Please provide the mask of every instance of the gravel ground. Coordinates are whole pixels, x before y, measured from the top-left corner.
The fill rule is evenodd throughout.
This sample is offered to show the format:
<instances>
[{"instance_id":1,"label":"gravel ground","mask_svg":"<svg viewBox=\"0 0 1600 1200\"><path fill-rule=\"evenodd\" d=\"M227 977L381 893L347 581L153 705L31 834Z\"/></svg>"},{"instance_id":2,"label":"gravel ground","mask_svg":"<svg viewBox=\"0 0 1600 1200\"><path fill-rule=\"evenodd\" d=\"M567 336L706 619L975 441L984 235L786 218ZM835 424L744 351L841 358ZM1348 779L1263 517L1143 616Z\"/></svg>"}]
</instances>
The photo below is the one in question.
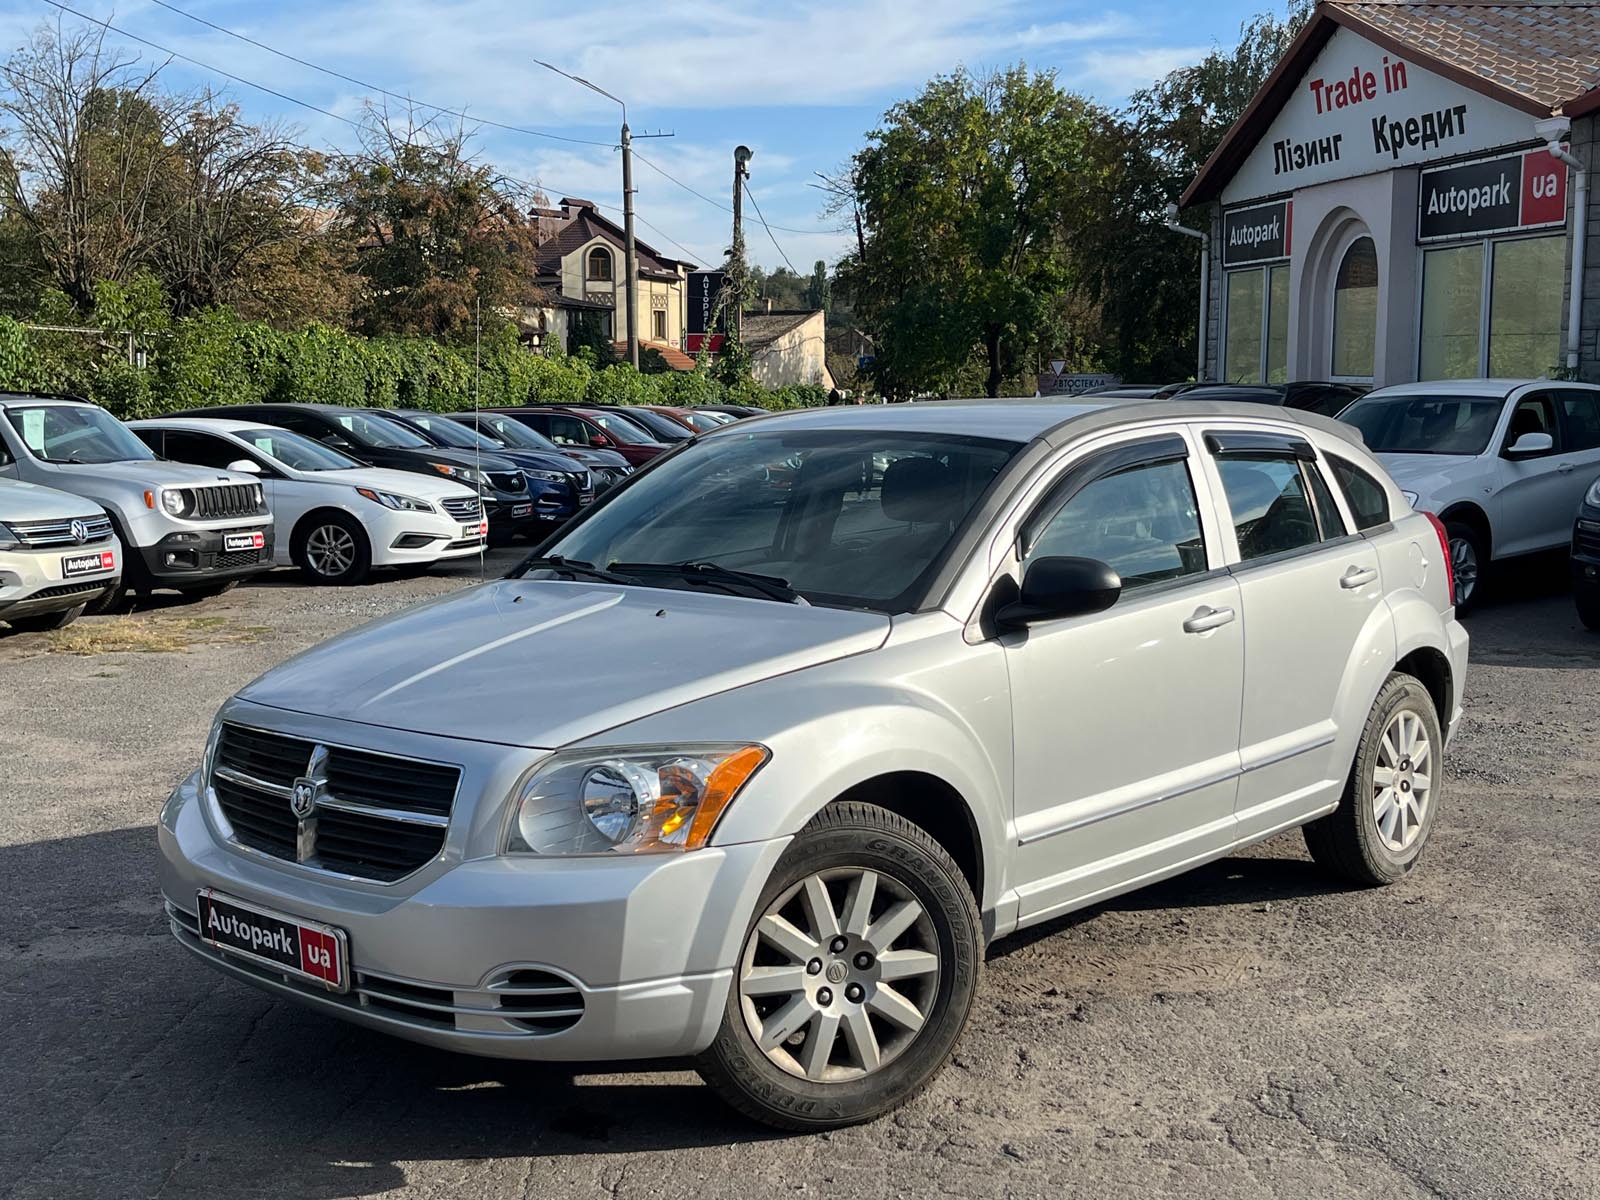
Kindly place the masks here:
<instances>
[{"instance_id":1,"label":"gravel ground","mask_svg":"<svg viewBox=\"0 0 1600 1200\"><path fill-rule=\"evenodd\" d=\"M153 886L153 820L170 787L193 766L213 709L252 676L327 635L475 579L476 562L429 578L342 590L302 588L286 575L198 606L159 606L143 627L188 649L75 653L41 635L0 637L0 729L5 733L0 862L0 1195L23 1197L668 1196L853 1195L1291 1197L1592 1197L1600 1194L1600 800L1600 638L1579 629L1557 565L1532 569L1474 618L1468 719L1457 741L1440 821L1419 874L1386 891L1343 891L1312 871L1297 834L994 947L970 1027L949 1070L909 1108L872 1126L816 1137L775 1137L732 1116L674 1063L637 1073L506 1065L424 1050L280 1003L203 969L169 940ZM113 618L74 625L94 643L120 627Z\"/></svg>"}]
</instances>

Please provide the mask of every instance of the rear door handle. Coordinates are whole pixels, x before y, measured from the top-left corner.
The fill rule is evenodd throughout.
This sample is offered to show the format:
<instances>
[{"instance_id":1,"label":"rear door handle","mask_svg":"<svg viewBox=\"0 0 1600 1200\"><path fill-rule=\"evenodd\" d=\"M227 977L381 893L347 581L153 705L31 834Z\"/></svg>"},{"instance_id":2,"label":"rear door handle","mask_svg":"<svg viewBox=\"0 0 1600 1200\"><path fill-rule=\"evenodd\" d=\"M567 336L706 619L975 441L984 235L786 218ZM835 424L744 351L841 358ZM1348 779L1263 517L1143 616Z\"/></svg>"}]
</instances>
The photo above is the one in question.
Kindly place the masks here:
<instances>
[{"instance_id":1,"label":"rear door handle","mask_svg":"<svg viewBox=\"0 0 1600 1200\"><path fill-rule=\"evenodd\" d=\"M1345 589L1356 589L1375 581L1378 577L1378 573L1375 569L1358 567L1351 567L1340 577L1340 586Z\"/></svg>"},{"instance_id":2,"label":"rear door handle","mask_svg":"<svg viewBox=\"0 0 1600 1200\"><path fill-rule=\"evenodd\" d=\"M1236 615L1235 610L1231 608L1214 608L1203 605L1183 624L1184 631L1190 633L1204 633L1234 622Z\"/></svg>"}]
</instances>

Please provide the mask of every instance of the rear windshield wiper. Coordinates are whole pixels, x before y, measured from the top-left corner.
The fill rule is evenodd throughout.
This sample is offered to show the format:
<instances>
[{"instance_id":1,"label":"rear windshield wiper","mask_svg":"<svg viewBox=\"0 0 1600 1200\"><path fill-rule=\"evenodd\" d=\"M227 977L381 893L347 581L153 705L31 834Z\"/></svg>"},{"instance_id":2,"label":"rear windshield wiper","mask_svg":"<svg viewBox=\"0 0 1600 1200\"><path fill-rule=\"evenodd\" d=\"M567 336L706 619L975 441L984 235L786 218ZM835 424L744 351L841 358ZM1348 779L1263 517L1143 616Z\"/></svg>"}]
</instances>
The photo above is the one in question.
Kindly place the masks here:
<instances>
[{"instance_id":1,"label":"rear windshield wiper","mask_svg":"<svg viewBox=\"0 0 1600 1200\"><path fill-rule=\"evenodd\" d=\"M785 580L777 577L727 568L713 562L688 561L680 563L612 563L612 569L623 574L647 579L651 575L666 575L692 582L704 583L731 591L756 594L761 597L784 603L807 605L808 601Z\"/></svg>"},{"instance_id":2,"label":"rear windshield wiper","mask_svg":"<svg viewBox=\"0 0 1600 1200\"><path fill-rule=\"evenodd\" d=\"M637 584L639 581L611 571L596 567L590 563L568 559L558 556L530 556L511 570L505 578L522 578L531 570L546 570L567 575L576 580L588 580L616 584Z\"/></svg>"}]
</instances>

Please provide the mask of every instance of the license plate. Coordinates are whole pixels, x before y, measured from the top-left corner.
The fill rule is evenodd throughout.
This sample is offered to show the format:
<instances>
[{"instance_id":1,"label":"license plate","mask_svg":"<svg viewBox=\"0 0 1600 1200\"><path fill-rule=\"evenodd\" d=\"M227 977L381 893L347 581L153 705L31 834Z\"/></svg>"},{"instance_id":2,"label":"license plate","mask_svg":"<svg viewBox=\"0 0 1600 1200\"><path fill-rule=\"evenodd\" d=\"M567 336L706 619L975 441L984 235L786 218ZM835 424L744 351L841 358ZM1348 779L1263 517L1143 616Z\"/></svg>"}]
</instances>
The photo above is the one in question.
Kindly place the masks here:
<instances>
[{"instance_id":1,"label":"license plate","mask_svg":"<svg viewBox=\"0 0 1600 1200\"><path fill-rule=\"evenodd\" d=\"M240 551L254 549L259 550L264 548L264 533L260 531L226 534L224 538L224 549L228 552Z\"/></svg>"},{"instance_id":2,"label":"license plate","mask_svg":"<svg viewBox=\"0 0 1600 1200\"><path fill-rule=\"evenodd\" d=\"M461 537L469 539L485 537L487 533L487 521L483 521L473 524L462 524L461 529Z\"/></svg>"},{"instance_id":3,"label":"license plate","mask_svg":"<svg viewBox=\"0 0 1600 1200\"><path fill-rule=\"evenodd\" d=\"M349 991L347 935L340 929L282 914L204 889L197 893L201 938L208 944L227 953L264 963L286 974L309 980L339 993Z\"/></svg>"},{"instance_id":4,"label":"license plate","mask_svg":"<svg viewBox=\"0 0 1600 1200\"><path fill-rule=\"evenodd\" d=\"M67 556L63 556L61 562L62 578L71 578L113 570L116 564L114 551L108 550Z\"/></svg>"},{"instance_id":5,"label":"license plate","mask_svg":"<svg viewBox=\"0 0 1600 1200\"><path fill-rule=\"evenodd\" d=\"M530 502L529 504L521 504L513 506L511 513L513 518L527 517L533 513L533 506Z\"/></svg>"}]
</instances>

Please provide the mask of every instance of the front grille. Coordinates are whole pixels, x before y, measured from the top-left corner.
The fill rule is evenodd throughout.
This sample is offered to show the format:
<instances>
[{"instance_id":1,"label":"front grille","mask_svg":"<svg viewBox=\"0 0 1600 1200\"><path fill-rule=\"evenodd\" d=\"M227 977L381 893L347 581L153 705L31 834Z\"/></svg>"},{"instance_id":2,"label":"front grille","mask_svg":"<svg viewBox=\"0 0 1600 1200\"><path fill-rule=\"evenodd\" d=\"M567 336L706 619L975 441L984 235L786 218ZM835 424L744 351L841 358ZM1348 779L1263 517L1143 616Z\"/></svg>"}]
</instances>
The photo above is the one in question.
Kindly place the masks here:
<instances>
[{"instance_id":1,"label":"front grille","mask_svg":"<svg viewBox=\"0 0 1600 1200\"><path fill-rule=\"evenodd\" d=\"M526 490L526 481L522 472L518 471L511 472L489 472L486 476L488 483L496 490L508 493L518 493Z\"/></svg>"},{"instance_id":2,"label":"front grille","mask_svg":"<svg viewBox=\"0 0 1600 1200\"><path fill-rule=\"evenodd\" d=\"M482 505L477 497L449 497L440 502L445 513L455 519L463 522L480 519L482 514Z\"/></svg>"},{"instance_id":3,"label":"front grille","mask_svg":"<svg viewBox=\"0 0 1600 1200\"><path fill-rule=\"evenodd\" d=\"M1573 547L1574 553L1593 558L1600 558L1600 526L1593 530L1585 528L1581 522L1576 528Z\"/></svg>"},{"instance_id":4,"label":"front grille","mask_svg":"<svg viewBox=\"0 0 1600 1200\"><path fill-rule=\"evenodd\" d=\"M214 563L215 567L220 570L226 570L258 564L263 560L264 551L250 550L246 551L224 552L216 555Z\"/></svg>"},{"instance_id":5,"label":"front grille","mask_svg":"<svg viewBox=\"0 0 1600 1200\"><path fill-rule=\"evenodd\" d=\"M103 514L73 519L48 520L25 522L8 522L7 526L24 546L31 548L86 545L109 539L112 531L110 518ZM81 539L74 534L72 527L75 523L81 524L83 535Z\"/></svg>"},{"instance_id":6,"label":"front grille","mask_svg":"<svg viewBox=\"0 0 1600 1200\"><path fill-rule=\"evenodd\" d=\"M216 750L211 782L219 804L242 846L323 870L385 882L401 879L435 857L443 845L460 776L459 768L335 746L324 746L320 764L313 763L316 742L224 723ZM319 785L315 811L302 823L289 807L296 779L311 778Z\"/></svg>"},{"instance_id":7,"label":"front grille","mask_svg":"<svg viewBox=\"0 0 1600 1200\"><path fill-rule=\"evenodd\" d=\"M27 601L49 598L91 593L103 590L111 584L111 577L103 577L96 580L59 585L39 590L26 597Z\"/></svg>"},{"instance_id":8,"label":"front grille","mask_svg":"<svg viewBox=\"0 0 1600 1200\"><path fill-rule=\"evenodd\" d=\"M256 485L230 484L192 489L194 504L193 518L203 520L261 515L267 511L265 504L256 500Z\"/></svg>"},{"instance_id":9,"label":"front grille","mask_svg":"<svg viewBox=\"0 0 1600 1200\"><path fill-rule=\"evenodd\" d=\"M282 974L261 963L219 951L202 940L198 916L168 901L165 906L171 932L190 950L251 977L295 989L315 1001L354 1011L365 1011L408 1026L437 1030L544 1037L571 1028L582 1018L585 1006L584 993L567 979L550 971L517 968L490 982L485 990L446 987L359 969L352 964L353 986L349 993L337 994Z\"/></svg>"}]
</instances>

